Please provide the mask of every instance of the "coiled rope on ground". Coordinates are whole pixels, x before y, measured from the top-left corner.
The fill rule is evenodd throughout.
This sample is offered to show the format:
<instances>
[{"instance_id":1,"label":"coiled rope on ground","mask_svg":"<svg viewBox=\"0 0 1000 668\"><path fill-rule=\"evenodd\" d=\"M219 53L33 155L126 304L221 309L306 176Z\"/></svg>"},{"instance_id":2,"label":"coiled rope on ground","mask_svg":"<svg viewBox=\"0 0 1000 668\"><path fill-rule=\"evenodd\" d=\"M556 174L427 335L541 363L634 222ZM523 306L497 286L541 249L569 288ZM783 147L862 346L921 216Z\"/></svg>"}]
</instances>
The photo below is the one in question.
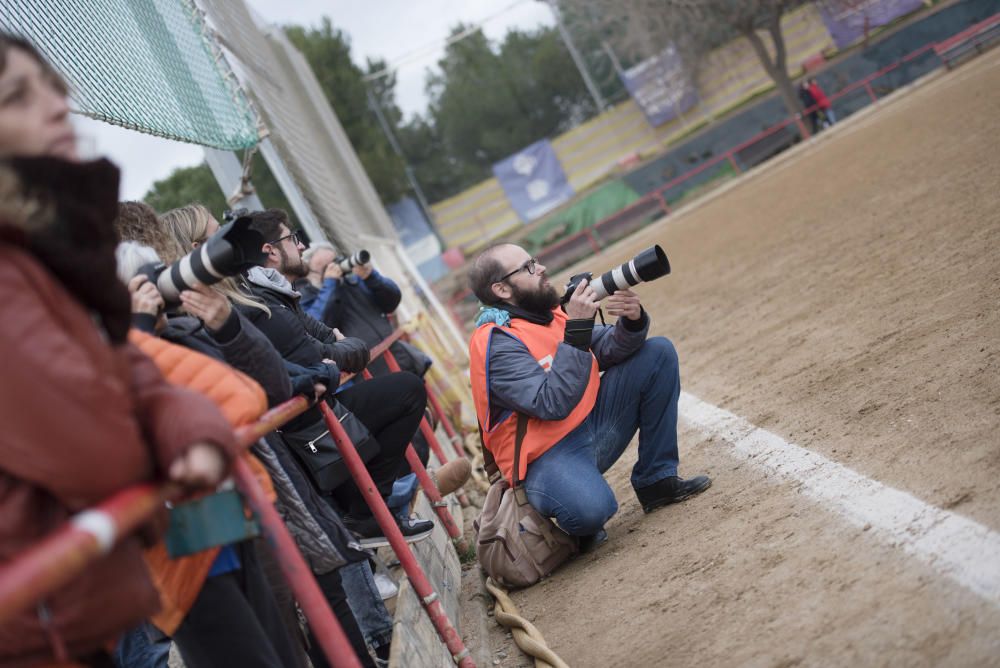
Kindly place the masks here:
<instances>
[{"instance_id":1,"label":"coiled rope on ground","mask_svg":"<svg viewBox=\"0 0 1000 668\"><path fill-rule=\"evenodd\" d=\"M540 631L530 622L520 616L519 611L506 590L493 581L492 578L486 578L485 586L495 600L494 617L499 624L510 629L515 642L522 651L535 659L535 668L570 668L567 664L547 646L546 642Z\"/></svg>"}]
</instances>

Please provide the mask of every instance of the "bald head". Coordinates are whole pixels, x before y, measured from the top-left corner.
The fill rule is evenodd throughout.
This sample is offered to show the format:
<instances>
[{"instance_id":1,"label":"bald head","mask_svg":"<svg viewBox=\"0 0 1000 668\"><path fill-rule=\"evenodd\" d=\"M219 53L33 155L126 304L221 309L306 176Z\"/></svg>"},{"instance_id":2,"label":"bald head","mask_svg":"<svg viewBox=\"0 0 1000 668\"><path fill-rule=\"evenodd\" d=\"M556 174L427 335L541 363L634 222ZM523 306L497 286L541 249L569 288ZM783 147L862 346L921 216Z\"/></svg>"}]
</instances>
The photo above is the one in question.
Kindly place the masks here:
<instances>
[{"instance_id":1,"label":"bald head","mask_svg":"<svg viewBox=\"0 0 1000 668\"><path fill-rule=\"evenodd\" d=\"M485 305L492 305L503 300L493 292L492 286L507 272L503 261L511 251L519 250L527 254L522 248L514 244L502 243L487 248L475 259L469 273L470 287L477 298Z\"/></svg>"}]
</instances>

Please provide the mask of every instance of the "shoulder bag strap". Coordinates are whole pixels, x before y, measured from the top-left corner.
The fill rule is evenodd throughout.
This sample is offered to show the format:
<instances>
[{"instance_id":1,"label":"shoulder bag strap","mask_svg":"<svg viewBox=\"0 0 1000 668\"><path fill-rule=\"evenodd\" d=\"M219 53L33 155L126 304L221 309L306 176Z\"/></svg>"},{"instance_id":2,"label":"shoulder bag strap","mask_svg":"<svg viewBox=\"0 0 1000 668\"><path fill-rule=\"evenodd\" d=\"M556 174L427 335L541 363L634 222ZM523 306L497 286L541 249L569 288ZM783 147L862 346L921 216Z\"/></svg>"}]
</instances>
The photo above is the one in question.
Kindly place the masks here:
<instances>
[{"instance_id":1,"label":"shoulder bag strap","mask_svg":"<svg viewBox=\"0 0 1000 668\"><path fill-rule=\"evenodd\" d=\"M517 421L515 441L514 464L512 475L512 489L519 490L522 481L519 474L521 455L521 448L527 429L528 418L523 414L517 413ZM489 449L485 444L481 424L479 430L484 462L484 468L492 484L500 475L500 471L494 457ZM517 497L521 505L527 502L522 489Z\"/></svg>"},{"instance_id":2,"label":"shoulder bag strap","mask_svg":"<svg viewBox=\"0 0 1000 668\"><path fill-rule=\"evenodd\" d=\"M501 477L499 469L491 452L487 447L484 440L482 427L480 424L479 429L480 440L483 456L484 464L484 468L491 484Z\"/></svg>"},{"instance_id":3,"label":"shoulder bag strap","mask_svg":"<svg viewBox=\"0 0 1000 668\"><path fill-rule=\"evenodd\" d=\"M519 505L524 505L528 503L525 490L524 491L520 477L521 451L522 444L527 430L527 425L528 419L526 415L517 412L517 420L513 470L512 475L512 480L515 497Z\"/></svg>"}]
</instances>

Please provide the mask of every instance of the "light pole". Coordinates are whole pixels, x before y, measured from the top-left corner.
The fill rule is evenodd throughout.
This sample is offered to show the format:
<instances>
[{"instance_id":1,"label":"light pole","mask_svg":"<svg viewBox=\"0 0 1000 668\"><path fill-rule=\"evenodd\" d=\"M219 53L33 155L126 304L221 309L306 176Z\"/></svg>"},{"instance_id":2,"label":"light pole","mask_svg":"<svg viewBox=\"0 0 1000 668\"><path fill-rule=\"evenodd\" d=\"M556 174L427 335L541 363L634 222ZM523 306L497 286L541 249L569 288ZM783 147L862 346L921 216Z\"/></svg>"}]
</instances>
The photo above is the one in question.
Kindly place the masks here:
<instances>
[{"instance_id":1,"label":"light pole","mask_svg":"<svg viewBox=\"0 0 1000 668\"><path fill-rule=\"evenodd\" d=\"M406 178L414 193L432 232L443 247L447 246L437 230L437 225L433 219L429 204L421 187L391 127L388 122L380 105L369 84L366 83L366 93L369 106L375 115L384 134L392 149L403 162Z\"/></svg>"},{"instance_id":2,"label":"light pole","mask_svg":"<svg viewBox=\"0 0 1000 668\"><path fill-rule=\"evenodd\" d=\"M596 105L599 113L605 110L606 104L590 74L582 57L576 48L562 20L556 0L542 0L548 4L554 16L559 33L586 86Z\"/></svg>"}]
</instances>

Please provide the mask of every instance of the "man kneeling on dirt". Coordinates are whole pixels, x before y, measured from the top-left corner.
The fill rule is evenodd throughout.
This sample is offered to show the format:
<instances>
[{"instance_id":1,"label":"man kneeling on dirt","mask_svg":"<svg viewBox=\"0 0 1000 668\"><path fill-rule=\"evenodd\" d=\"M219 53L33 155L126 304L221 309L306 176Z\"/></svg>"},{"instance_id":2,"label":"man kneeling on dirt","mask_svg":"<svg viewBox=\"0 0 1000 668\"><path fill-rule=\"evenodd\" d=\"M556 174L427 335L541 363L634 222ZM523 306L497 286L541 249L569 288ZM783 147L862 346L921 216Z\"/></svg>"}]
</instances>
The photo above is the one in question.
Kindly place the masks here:
<instances>
[{"instance_id":1,"label":"man kneeling on dirt","mask_svg":"<svg viewBox=\"0 0 1000 668\"><path fill-rule=\"evenodd\" d=\"M512 476L518 412L528 417L522 448L520 471L530 504L541 514L554 518L562 529L581 538L581 547L591 547L608 539L603 527L619 506L603 474L620 458L638 428L639 434L638 459L630 479L645 513L685 499L710 487L707 475L685 480L677 476L678 456L676 425L680 387L677 354L671 342L662 336L646 340L650 319L632 290L617 291L604 302L605 313L619 318L615 326L594 326L598 304L593 289L583 280L564 307L559 306L560 295L546 277L545 268L518 245L504 244L485 250L476 260L470 273L471 288L483 304L470 345L470 370L474 400L485 443L508 481Z\"/></svg>"}]
</instances>

